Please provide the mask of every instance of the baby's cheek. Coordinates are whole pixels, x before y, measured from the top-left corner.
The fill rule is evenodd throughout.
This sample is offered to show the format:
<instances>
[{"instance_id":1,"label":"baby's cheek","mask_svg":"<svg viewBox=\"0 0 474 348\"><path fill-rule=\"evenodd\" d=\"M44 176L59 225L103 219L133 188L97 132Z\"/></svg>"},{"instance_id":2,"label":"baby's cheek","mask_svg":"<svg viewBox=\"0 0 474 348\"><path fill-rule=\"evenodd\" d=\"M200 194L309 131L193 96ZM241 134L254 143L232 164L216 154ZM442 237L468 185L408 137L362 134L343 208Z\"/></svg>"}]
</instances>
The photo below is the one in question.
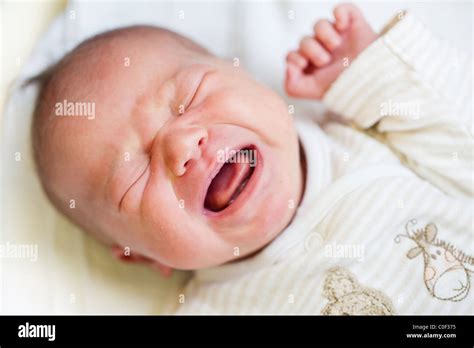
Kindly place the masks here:
<instances>
[{"instance_id":1,"label":"baby's cheek","mask_svg":"<svg viewBox=\"0 0 474 348\"><path fill-rule=\"evenodd\" d=\"M260 206L264 208L255 217L251 233L247 235L248 241L254 244L255 247L261 247L282 232L291 220L297 208L298 203L291 194L289 189L281 188L278 190L273 190L260 202Z\"/></svg>"},{"instance_id":2,"label":"baby's cheek","mask_svg":"<svg viewBox=\"0 0 474 348\"><path fill-rule=\"evenodd\" d=\"M120 203L120 210L122 214L129 215L134 215L140 212L140 206L142 203L147 185L149 176L149 171L147 171L132 187L131 186L122 199Z\"/></svg>"},{"instance_id":3,"label":"baby's cheek","mask_svg":"<svg viewBox=\"0 0 474 348\"><path fill-rule=\"evenodd\" d=\"M196 238L199 228L198 224L192 225L182 208L177 204L173 209L171 204L165 199L158 199L146 202L142 205L141 226L143 230L143 241L149 253L156 259L174 267L183 268L189 265L197 252L200 248L200 240Z\"/></svg>"},{"instance_id":4,"label":"baby's cheek","mask_svg":"<svg viewBox=\"0 0 474 348\"><path fill-rule=\"evenodd\" d=\"M287 188L280 188L284 192L280 192L275 199L277 202L274 206L270 214L272 215L273 220L277 222L288 221L292 217L295 212L297 208L298 203L297 198L293 195L293 191L287 184Z\"/></svg>"},{"instance_id":5,"label":"baby's cheek","mask_svg":"<svg viewBox=\"0 0 474 348\"><path fill-rule=\"evenodd\" d=\"M260 102L261 106L261 111L258 116L263 118L265 129L269 130L272 134L274 138L280 138L295 134L295 128L293 120L294 113L295 111L293 106L287 104L279 97L271 93L271 96L262 97L261 101L265 99L265 103Z\"/></svg>"}]
</instances>

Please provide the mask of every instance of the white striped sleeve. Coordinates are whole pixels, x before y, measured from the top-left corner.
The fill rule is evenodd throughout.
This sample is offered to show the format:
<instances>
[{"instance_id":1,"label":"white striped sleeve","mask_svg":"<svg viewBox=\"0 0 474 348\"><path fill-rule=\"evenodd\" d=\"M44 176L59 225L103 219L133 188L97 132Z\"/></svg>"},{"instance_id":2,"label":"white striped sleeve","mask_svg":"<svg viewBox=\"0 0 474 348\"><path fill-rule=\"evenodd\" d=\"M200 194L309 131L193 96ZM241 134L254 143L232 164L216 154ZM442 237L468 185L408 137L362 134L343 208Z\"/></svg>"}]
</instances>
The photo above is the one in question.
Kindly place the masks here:
<instances>
[{"instance_id":1,"label":"white striped sleeve","mask_svg":"<svg viewBox=\"0 0 474 348\"><path fill-rule=\"evenodd\" d=\"M324 97L324 101L329 108L351 122L357 127L367 130L378 139L386 144L409 166L419 175L433 183L446 193L456 196L473 197L473 158L472 101L472 61L432 36L430 32L410 14L406 15L356 58L334 83Z\"/></svg>"}]
</instances>

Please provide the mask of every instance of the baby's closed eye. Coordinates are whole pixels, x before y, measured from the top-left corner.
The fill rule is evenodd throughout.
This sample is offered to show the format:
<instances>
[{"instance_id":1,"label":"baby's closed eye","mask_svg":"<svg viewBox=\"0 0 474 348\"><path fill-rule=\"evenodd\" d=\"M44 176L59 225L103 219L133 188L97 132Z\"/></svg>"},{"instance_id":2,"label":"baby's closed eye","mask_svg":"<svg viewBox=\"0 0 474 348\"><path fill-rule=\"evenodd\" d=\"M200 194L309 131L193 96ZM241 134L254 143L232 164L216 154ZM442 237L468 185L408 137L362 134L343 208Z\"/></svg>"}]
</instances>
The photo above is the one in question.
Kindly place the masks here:
<instances>
[{"instance_id":1,"label":"baby's closed eye","mask_svg":"<svg viewBox=\"0 0 474 348\"><path fill-rule=\"evenodd\" d=\"M201 102L204 95L203 91L208 79L207 79L215 70L210 70L203 72L201 68L195 72L191 72L188 76L182 78L178 83L179 84L177 96L178 98L177 106L177 110L176 114L179 116L184 114L188 110L192 107L197 105Z\"/></svg>"}]
</instances>

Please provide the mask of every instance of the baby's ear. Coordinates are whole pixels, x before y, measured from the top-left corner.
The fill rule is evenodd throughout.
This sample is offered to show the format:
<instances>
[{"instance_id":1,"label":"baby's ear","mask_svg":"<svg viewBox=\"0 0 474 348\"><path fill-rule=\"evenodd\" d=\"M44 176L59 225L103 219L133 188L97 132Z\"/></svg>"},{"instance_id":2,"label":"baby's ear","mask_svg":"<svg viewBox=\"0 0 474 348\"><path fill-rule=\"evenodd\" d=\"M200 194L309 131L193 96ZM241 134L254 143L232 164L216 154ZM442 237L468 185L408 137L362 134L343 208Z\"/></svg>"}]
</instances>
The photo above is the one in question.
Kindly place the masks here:
<instances>
[{"instance_id":1,"label":"baby's ear","mask_svg":"<svg viewBox=\"0 0 474 348\"><path fill-rule=\"evenodd\" d=\"M149 266L153 269L159 272L163 277L167 278L171 276L173 271L171 267L162 264L152 259L135 252L131 252L129 248L121 247L117 245L113 245L111 248L112 255L116 258L124 262L137 263L145 264Z\"/></svg>"}]
</instances>

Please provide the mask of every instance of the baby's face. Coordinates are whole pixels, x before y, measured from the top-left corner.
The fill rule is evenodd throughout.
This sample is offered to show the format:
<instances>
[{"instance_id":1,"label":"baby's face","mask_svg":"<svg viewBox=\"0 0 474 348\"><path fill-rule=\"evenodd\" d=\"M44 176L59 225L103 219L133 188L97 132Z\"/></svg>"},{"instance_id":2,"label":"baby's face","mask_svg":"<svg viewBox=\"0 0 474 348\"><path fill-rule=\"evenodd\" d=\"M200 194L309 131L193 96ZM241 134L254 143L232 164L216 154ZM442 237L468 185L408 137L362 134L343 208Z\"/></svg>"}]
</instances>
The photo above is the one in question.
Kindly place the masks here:
<instances>
[{"instance_id":1,"label":"baby's face","mask_svg":"<svg viewBox=\"0 0 474 348\"><path fill-rule=\"evenodd\" d=\"M90 219L94 219L118 245L174 268L196 269L224 263L251 254L266 245L287 226L294 214L302 195L302 175L297 135L286 105L275 93L253 80L242 68L210 56L204 56L186 51L166 39L147 34L122 40L115 39L83 57L69 77L67 87L62 90L57 100L95 101L95 118L55 117L50 137L55 143L52 158L56 158L56 184L72 198L84 207Z\"/></svg>"}]
</instances>

